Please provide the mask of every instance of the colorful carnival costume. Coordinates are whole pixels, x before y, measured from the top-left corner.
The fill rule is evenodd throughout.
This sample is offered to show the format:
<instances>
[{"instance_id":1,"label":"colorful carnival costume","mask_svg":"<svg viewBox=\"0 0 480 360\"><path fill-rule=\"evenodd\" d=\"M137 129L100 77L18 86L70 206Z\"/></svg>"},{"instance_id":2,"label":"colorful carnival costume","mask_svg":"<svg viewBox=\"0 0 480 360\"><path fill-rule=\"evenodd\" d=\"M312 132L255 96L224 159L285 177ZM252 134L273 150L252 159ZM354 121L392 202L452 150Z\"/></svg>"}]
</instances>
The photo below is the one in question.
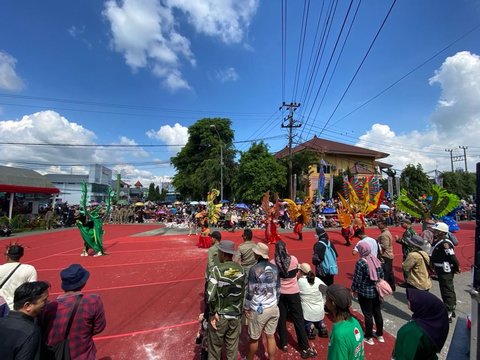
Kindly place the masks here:
<instances>
[{"instance_id":1,"label":"colorful carnival costume","mask_svg":"<svg viewBox=\"0 0 480 360\"><path fill-rule=\"evenodd\" d=\"M295 219L294 233L298 235L298 240L303 240L303 226L308 224L311 222L312 206L312 200L310 197L306 197L302 205L297 205L293 200L289 199L284 199L288 206L288 210L292 219Z\"/></svg>"},{"instance_id":2,"label":"colorful carnival costume","mask_svg":"<svg viewBox=\"0 0 480 360\"><path fill-rule=\"evenodd\" d=\"M84 242L84 249L81 256L88 256L88 249L94 249L94 256L101 256L106 254L103 248L103 236L104 232L103 227L103 219L109 214L110 210L112 191L110 187L108 190L106 200L106 209L104 213L101 206L96 206L90 211L87 206L87 186L84 181L82 184L82 194L80 204L80 212L82 220L77 220L76 224L79 229Z\"/></svg>"},{"instance_id":3,"label":"colorful carnival costume","mask_svg":"<svg viewBox=\"0 0 480 360\"><path fill-rule=\"evenodd\" d=\"M263 196L261 206L265 216L265 239L266 243L271 244L275 244L280 238L278 231L278 223L277 219L280 214L280 207L278 201L278 196L276 193L274 197L274 202L272 206L270 206L270 194L268 190Z\"/></svg>"},{"instance_id":4,"label":"colorful carnival costume","mask_svg":"<svg viewBox=\"0 0 480 360\"><path fill-rule=\"evenodd\" d=\"M209 223L213 224L213 225L217 224L220 217L221 209L222 204L215 204L215 198L221 193L216 189L212 189L212 191L208 193L207 198L207 208L196 215L196 218L201 218L201 231L197 245L198 247L203 248L208 248L212 246L212 242L209 227Z\"/></svg>"},{"instance_id":5,"label":"colorful carnival costume","mask_svg":"<svg viewBox=\"0 0 480 360\"><path fill-rule=\"evenodd\" d=\"M351 245L354 233L356 229L360 229L364 232L366 223L365 218L378 210L384 196L384 191L380 189L379 185L378 178L372 176L368 178L360 177L355 179L351 182L344 180L344 196L338 193L341 203L338 209L338 217L342 230L342 236L345 238L347 246Z\"/></svg>"},{"instance_id":6,"label":"colorful carnival costume","mask_svg":"<svg viewBox=\"0 0 480 360\"><path fill-rule=\"evenodd\" d=\"M423 221L431 219L438 219L443 218L456 209L460 202L459 198L455 195L450 193L443 188L437 185L432 185L429 195L426 194L418 199L404 189L402 189L401 193L396 203L398 209L407 213L410 215L420 219ZM452 217L449 221L449 231L453 231L458 230L458 226Z\"/></svg>"}]
</instances>

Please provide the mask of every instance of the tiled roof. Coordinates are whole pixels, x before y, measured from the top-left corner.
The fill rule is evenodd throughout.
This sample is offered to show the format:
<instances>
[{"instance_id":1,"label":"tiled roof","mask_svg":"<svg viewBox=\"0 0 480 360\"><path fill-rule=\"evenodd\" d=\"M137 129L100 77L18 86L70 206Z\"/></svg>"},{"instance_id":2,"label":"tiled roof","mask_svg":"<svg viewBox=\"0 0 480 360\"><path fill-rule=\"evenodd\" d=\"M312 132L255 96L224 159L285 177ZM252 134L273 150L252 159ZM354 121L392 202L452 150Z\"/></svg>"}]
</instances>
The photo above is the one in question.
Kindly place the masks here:
<instances>
[{"instance_id":1,"label":"tiled roof","mask_svg":"<svg viewBox=\"0 0 480 360\"><path fill-rule=\"evenodd\" d=\"M298 145L291 150L293 154L306 150L310 150L327 154L352 155L369 157L373 157L376 159L384 158L389 156L389 154L356 146L319 138L315 136L312 139L304 143ZM276 153L275 157L280 159L288 156L288 149L286 146L284 149Z\"/></svg>"}]
</instances>

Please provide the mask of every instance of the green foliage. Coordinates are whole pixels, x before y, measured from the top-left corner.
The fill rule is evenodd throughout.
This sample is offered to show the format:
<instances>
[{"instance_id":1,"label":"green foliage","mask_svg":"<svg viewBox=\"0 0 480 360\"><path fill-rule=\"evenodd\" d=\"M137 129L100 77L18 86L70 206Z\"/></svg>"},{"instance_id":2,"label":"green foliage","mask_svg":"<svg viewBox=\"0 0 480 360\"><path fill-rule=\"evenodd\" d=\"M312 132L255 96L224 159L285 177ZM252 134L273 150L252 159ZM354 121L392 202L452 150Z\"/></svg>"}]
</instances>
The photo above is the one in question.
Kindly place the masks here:
<instances>
[{"instance_id":1,"label":"green foliage","mask_svg":"<svg viewBox=\"0 0 480 360\"><path fill-rule=\"evenodd\" d=\"M333 191L332 195L334 199L338 197L338 193L341 193L343 188L343 177L342 175L338 175L333 177ZM330 193L330 182L328 181L325 185L324 198L328 197Z\"/></svg>"},{"instance_id":2,"label":"green foliage","mask_svg":"<svg viewBox=\"0 0 480 360\"><path fill-rule=\"evenodd\" d=\"M417 167L412 164L408 164L404 169L401 174L401 189L407 189L407 192L417 198L423 195L428 193L431 188L431 183L427 175L423 170L421 164L417 164Z\"/></svg>"},{"instance_id":3,"label":"green foliage","mask_svg":"<svg viewBox=\"0 0 480 360\"><path fill-rule=\"evenodd\" d=\"M0 226L7 225L10 223L9 218L6 216L1 216L0 219Z\"/></svg>"},{"instance_id":4,"label":"green foliage","mask_svg":"<svg viewBox=\"0 0 480 360\"><path fill-rule=\"evenodd\" d=\"M223 151L224 197L229 197L231 181L235 173L235 162L234 160L236 152L233 146L234 131L231 128L231 121L228 119L214 118L203 118L188 128L189 137L188 142L176 156L171 158L171 162L177 171L173 179L173 185L180 194L182 198L201 199L206 197L206 195L211 188L220 188L221 169L220 164L220 155ZM210 126L215 124L215 129Z\"/></svg>"},{"instance_id":5,"label":"green foliage","mask_svg":"<svg viewBox=\"0 0 480 360\"><path fill-rule=\"evenodd\" d=\"M443 186L450 192L456 195L462 199L467 199L471 198L475 195L476 189L476 177L474 173L462 172L446 172L442 174L443 182Z\"/></svg>"},{"instance_id":6,"label":"green foliage","mask_svg":"<svg viewBox=\"0 0 480 360\"><path fill-rule=\"evenodd\" d=\"M234 180L233 184L235 196L238 201L251 202L260 202L264 192L268 191L275 192L279 192L286 187L287 179L287 169L270 154L265 143L261 142L259 143L254 143L246 152L242 152L238 168L237 175Z\"/></svg>"},{"instance_id":7,"label":"green foliage","mask_svg":"<svg viewBox=\"0 0 480 360\"><path fill-rule=\"evenodd\" d=\"M10 224L12 228L13 231L23 230L27 228L29 223L29 222L26 216L22 214L17 214L12 217Z\"/></svg>"}]
</instances>

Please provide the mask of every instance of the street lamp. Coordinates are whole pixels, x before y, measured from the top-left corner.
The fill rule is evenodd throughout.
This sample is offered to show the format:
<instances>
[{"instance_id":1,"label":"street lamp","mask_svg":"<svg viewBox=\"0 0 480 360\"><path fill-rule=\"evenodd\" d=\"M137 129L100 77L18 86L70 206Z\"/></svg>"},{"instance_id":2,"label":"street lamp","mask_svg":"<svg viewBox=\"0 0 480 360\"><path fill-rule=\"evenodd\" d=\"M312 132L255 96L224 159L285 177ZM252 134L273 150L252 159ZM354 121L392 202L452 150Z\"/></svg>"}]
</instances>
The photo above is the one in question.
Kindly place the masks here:
<instances>
[{"instance_id":1,"label":"street lamp","mask_svg":"<svg viewBox=\"0 0 480 360\"><path fill-rule=\"evenodd\" d=\"M220 168L221 172L220 177L221 177L220 182L220 188L221 203L223 203L223 143L220 135L216 126L216 125L213 124L209 127L215 129L216 132L219 138L220 144Z\"/></svg>"}]
</instances>

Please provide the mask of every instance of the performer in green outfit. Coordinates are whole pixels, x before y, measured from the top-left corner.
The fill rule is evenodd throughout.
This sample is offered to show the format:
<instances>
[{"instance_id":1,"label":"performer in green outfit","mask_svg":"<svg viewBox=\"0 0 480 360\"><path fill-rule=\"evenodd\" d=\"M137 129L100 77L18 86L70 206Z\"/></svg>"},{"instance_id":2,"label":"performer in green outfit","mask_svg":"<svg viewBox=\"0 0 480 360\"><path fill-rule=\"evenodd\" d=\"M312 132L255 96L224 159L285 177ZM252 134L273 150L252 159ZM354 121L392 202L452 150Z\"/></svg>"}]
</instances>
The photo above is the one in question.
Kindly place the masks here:
<instances>
[{"instance_id":1,"label":"performer in green outfit","mask_svg":"<svg viewBox=\"0 0 480 360\"><path fill-rule=\"evenodd\" d=\"M392 359L399 360L433 360L438 359L437 355L442 349L448 335L449 329L449 322L447 308L445 304L434 295L428 292L412 288L406 288L407 296L409 307L413 313L412 320L403 326L398 330L395 345L393 352Z\"/></svg>"},{"instance_id":2,"label":"performer in green outfit","mask_svg":"<svg viewBox=\"0 0 480 360\"><path fill-rule=\"evenodd\" d=\"M88 249L94 249L94 256L101 256L106 254L103 248L103 236L104 232L103 227L103 223L104 217L108 215L110 211L111 198L113 193L111 188L108 188L106 200L106 209L103 213L101 205L89 210L87 204L87 186L84 181L82 184L82 194L80 204L80 211L82 220L77 219L76 224L79 229L84 242L84 249L81 254L81 256L88 256Z\"/></svg>"},{"instance_id":3,"label":"performer in green outfit","mask_svg":"<svg viewBox=\"0 0 480 360\"><path fill-rule=\"evenodd\" d=\"M332 316L334 322L331 333L328 348L328 360L364 360L364 346L363 344L364 336L362 328L357 319L351 314L350 309L352 302L352 297L351 292L342 285L338 284L333 284L328 287L326 291L326 306L329 312Z\"/></svg>"}]
</instances>

